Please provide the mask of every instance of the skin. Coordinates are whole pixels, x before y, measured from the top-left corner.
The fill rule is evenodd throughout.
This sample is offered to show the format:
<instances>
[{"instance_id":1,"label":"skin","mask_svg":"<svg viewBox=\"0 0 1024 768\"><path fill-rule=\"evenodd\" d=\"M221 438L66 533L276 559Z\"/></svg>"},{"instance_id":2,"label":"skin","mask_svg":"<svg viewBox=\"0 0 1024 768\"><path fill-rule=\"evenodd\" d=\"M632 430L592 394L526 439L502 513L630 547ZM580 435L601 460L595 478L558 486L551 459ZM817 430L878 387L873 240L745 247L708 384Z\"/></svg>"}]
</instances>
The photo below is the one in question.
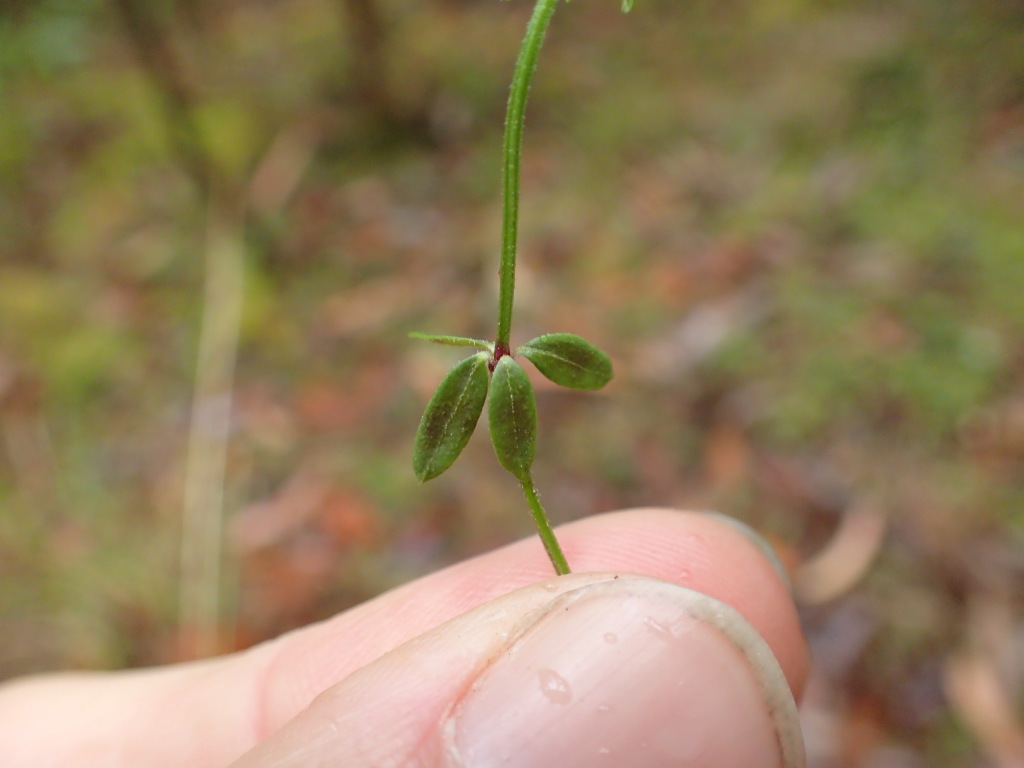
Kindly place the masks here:
<instances>
[{"instance_id":1,"label":"skin","mask_svg":"<svg viewBox=\"0 0 1024 768\"><path fill-rule=\"evenodd\" d=\"M624 574L637 574L695 589L734 607L767 642L797 698L807 675L807 651L788 590L770 562L745 535L714 517L662 509L641 509L595 516L557 529L574 574L556 578L537 539L527 539L423 577L323 622L300 629L241 653L198 663L131 672L51 675L0 685L0 764L11 768L67 765L117 767L223 766L240 759L239 766L277 765L291 747L288 733L301 733L304 722L329 705L332 729L354 727L360 734L381 734L360 746L359 764L406 764L441 765L421 758L415 748L436 738L439 715L461 694L457 687L415 671L416 648L430 648L431 638L444 637L444 654L457 654L465 642L467 655L493 641L487 610L510 610L580 585ZM417 699L392 737L388 729L396 717L395 693L413 686Z\"/></svg>"}]
</instances>

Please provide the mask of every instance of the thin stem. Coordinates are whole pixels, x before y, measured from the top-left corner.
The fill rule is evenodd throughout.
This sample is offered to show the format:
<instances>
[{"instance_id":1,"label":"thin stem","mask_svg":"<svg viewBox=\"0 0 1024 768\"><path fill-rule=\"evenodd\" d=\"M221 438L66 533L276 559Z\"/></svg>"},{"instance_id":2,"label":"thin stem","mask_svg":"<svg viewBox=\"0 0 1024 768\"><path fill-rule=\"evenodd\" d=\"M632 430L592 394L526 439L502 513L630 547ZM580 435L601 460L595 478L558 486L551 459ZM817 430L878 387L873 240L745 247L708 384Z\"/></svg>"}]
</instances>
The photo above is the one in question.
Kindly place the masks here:
<instances>
[{"instance_id":1,"label":"thin stem","mask_svg":"<svg viewBox=\"0 0 1024 768\"><path fill-rule=\"evenodd\" d=\"M520 185L520 163L526 103L540 48L558 0L538 0L531 16L516 64L510 91L505 128L503 152L503 215L499 299L499 316L495 348L496 357L509 352L517 250L519 193Z\"/></svg>"},{"instance_id":2,"label":"thin stem","mask_svg":"<svg viewBox=\"0 0 1024 768\"><path fill-rule=\"evenodd\" d=\"M528 476L520 482L540 537L557 574L562 575L570 573L570 568L552 529L546 514L541 504L532 480L532 476Z\"/></svg>"}]
</instances>

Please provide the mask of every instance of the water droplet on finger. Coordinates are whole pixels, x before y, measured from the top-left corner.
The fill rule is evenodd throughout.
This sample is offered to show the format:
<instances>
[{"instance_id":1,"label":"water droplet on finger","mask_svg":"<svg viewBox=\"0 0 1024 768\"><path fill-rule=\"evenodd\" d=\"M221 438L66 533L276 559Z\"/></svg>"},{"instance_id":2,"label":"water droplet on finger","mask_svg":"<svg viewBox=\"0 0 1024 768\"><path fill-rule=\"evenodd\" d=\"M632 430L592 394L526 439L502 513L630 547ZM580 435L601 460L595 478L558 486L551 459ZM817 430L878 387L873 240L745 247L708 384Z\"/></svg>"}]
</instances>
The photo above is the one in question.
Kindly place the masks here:
<instances>
[{"instance_id":1,"label":"water droplet on finger","mask_svg":"<svg viewBox=\"0 0 1024 768\"><path fill-rule=\"evenodd\" d=\"M572 694L570 686L566 679L553 670L547 669L543 669L538 672L541 693L552 703L561 705L565 705L571 702L572 698Z\"/></svg>"}]
</instances>

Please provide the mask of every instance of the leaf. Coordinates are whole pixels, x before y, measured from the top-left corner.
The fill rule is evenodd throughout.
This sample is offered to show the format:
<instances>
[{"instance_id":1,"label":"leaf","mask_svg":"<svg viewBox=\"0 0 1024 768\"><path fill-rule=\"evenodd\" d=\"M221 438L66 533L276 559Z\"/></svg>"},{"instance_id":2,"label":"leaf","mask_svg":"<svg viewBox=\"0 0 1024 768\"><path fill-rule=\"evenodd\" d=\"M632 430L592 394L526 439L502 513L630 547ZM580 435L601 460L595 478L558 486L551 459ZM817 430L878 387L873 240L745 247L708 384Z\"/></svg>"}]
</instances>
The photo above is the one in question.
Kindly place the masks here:
<instances>
[{"instance_id":1,"label":"leaf","mask_svg":"<svg viewBox=\"0 0 1024 768\"><path fill-rule=\"evenodd\" d=\"M622 0L622 12L627 13L631 11L634 4L634 0Z\"/></svg>"},{"instance_id":2,"label":"leaf","mask_svg":"<svg viewBox=\"0 0 1024 768\"><path fill-rule=\"evenodd\" d=\"M426 407L416 435L413 456L413 468L418 479L423 482L438 476L452 465L464 448L475 428L488 392L488 354L479 353L460 362L444 378Z\"/></svg>"},{"instance_id":3,"label":"leaf","mask_svg":"<svg viewBox=\"0 0 1024 768\"><path fill-rule=\"evenodd\" d=\"M559 385L576 389L595 390L604 387L613 377L612 362L605 353L580 337L570 333L552 333L538 337L520 347L517 352L531 361L545 377Z\"/></svg>"},{"instance_id":4,"label":"leaf","mask_svg":"<svg viewBox=\"0 0 1024 768\"><path fill-rule=\"evenodd\" d=\"M488 410L491 438L499 463L521 481L528 480L535 453L537 426L537 414L533 390L528 376L521 366L509 355L500 358L493 372Z\"/></svg>"},{"instance_id":5,"label":"leaf","mask_svg":"<svg viewBox=\"0 0 1024 768\"><path fill-rule=\"evenodd\" d=\"M408 337L412 338L450 346L467 347L473 347L491 352L493 353L493 344L486 341L464 337L441 335L426 334L418 332L410 332Z\"/></svg>"}]
</instances>

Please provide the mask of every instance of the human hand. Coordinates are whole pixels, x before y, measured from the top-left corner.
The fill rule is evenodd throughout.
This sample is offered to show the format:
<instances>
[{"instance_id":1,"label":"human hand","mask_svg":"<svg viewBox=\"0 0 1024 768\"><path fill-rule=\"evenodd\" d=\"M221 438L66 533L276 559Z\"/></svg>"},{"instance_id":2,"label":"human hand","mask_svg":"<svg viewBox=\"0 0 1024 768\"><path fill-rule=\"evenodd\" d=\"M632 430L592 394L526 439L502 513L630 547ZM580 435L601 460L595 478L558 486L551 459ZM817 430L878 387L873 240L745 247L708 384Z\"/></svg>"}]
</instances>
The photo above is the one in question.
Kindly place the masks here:
<instances>
[{"instance_id":1,"label":"human hand","mask_svg":"<svg viewBox=\"0 0 1024 768\"><path fill-rule=\"evenodd\" d=\"M745 768L804 765L791 690L800 693L807 667L806 650L786 587L770 562L738 527L718 516L645 509L592 517L559 528L559 538L577 573L555 578L538 542L526 540L434 573L329 619L238 654L203 662L132 672L52 675L0 686L0 764L6 768L140 768L294 768L310 766L460 768L503 765L536 768L586 766Z\"/></svg>"}]
</instances>

